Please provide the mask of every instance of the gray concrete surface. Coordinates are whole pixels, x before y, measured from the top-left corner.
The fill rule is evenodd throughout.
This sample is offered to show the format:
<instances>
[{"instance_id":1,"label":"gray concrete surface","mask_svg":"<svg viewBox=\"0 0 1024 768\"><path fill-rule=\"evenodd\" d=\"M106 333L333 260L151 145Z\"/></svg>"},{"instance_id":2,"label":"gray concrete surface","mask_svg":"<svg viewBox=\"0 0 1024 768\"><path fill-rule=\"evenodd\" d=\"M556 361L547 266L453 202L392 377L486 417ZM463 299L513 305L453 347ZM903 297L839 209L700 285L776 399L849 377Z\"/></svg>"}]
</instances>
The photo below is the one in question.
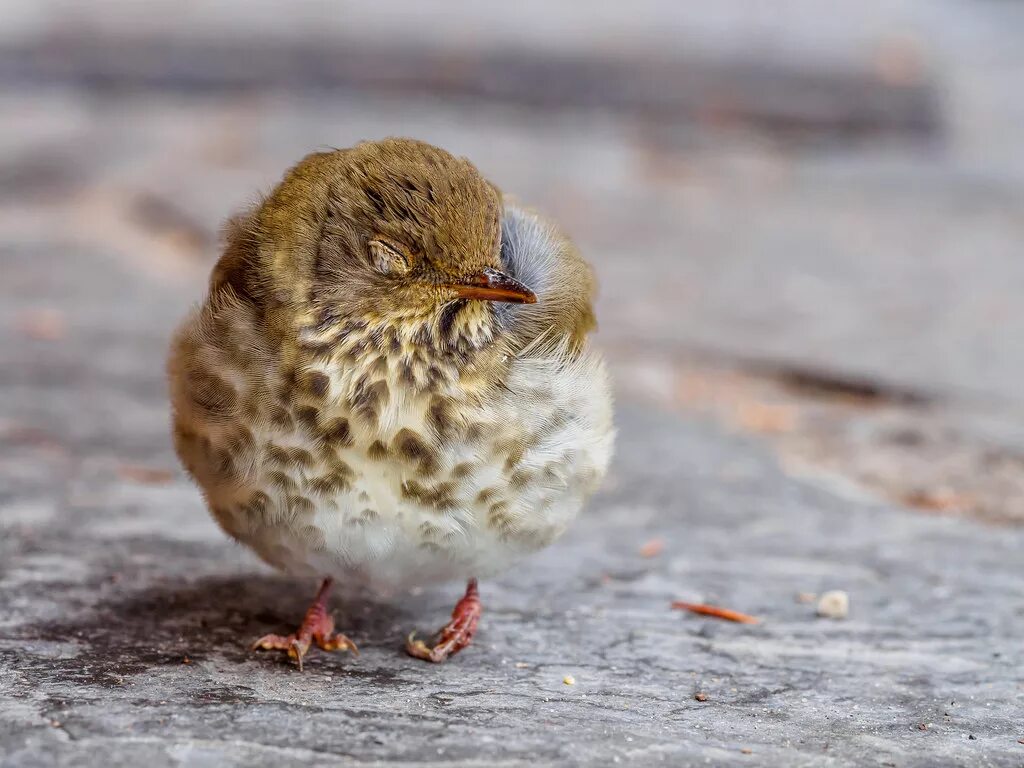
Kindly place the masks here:
<instances>
[{"instance_id":1,"label":"gray concrete surface","mask_svg":"<svg viewBox=\"0 0 1024 768\"><path fill-rule=\"evenodd\" d=\"M1022 392L1024 154L1019 141L1024 12L1007 2L785 3L768 12L732 2L700 11L648 0L627 18L609 4L587 14L526 4L499 23L468 2L445 14L389 16L372 4L350 4L346 25L321 4L304 3L282 24L266 4L151 5L144 18L107 3L85 18L73 3L10 3L0 39L0 634L0 766L58 765L545 764L1024 766L1024 527L1024 399ZM438 626L458 594L457 584L381 602L371 596L339 595L336 617L364 651L361 657L313 655L304 674L246 647L259 634L290 629L315 586L283 580L222 539L169 449L162 360L170 328L201 292L223 218L267 187L305 151L396 133L413 134L472 157L495 182L561 220L594 262L602 282L600 342L608 353L620 395L618 455L608 485L563 542L483 589L486 613L477 644L446 667L423 666L400 653L404 632ZM301 69L333 60L297 57L286 88L232 81L230 27L241 40L271 44L282 62L316 30L317 46L420 40L417 56L396 56L400 70L430 61L444 76L397 89L342 70L305 85ZM667 114L663 93L625 104L599 91L555 105L527 92L530 59L551 63L564 53L635 76L668 40L699 65ZM890 98L908 83L928 97L927 131L866 122L844 129L840 97L810 109L800 98L807 73ZM443 63L498 46L509 56L509 80L496 91L472 96L473 73ZM142 46L158 38L164 46L148 63L150 75L194 43L202 82L132 75ZM761 617L753 627L670 611L671 599L712 601ZM797 593L846 589L853 605L846 621L819 620ZM718 89L747 105L727 119L699 107ZM760 108L749 66L771 73L771 114ZM640 554L652 539L665 545L656 558ZM593 85L586 66L570 79Z\"/></svg>"},{"instance_id":2,"label":"gray concrete surface","mask_svg":"<svg viewBox=\"0 0 1024 768\"><path fill-rule=\"evenodd\" d=\"M386 605L351 600L338 606L339 619L363 650L361 658L314 656L302 675L274 659L249 653L244 643L264 631L286 628L301 612L311 586L272 578L228 545L203 517L191 489L179 475L165 485L141 485L119 477L115 457L100 449L72 476L23 477L33 449L8 436L3 447L5 484L22 483L20 523L3 538L1 739L5 764L293 765L353 760L429 764L625 764L934 765L1019 765L1024 580L1017 561L1023 534L850 502L786 478L756 446L703 427L626 406L621 413L622 444L612 484L564 543L484 589L487 612L479 643L448 666L432 667L404 658L398 640L410 626L430 626L446 612L456 590L434 591ZM757 627L721 624L668 610L671 599L714 600L755 613L765 621ZM795 594L841 587L852 595L852 616L844 623L819 619ZM640 546L653 536L666 540L665 553L653 560L639 557ZM157 468L171 465L165 449L150 459Z\"/></svg>"},{"instance_id":3,"label":"gray concrete surface","mask_svg":"<svg viewBox=\"0 0 1024 768\"><path fill-rule=\"evenodd\" d=\"M0 444L0 469L7 494L0 578L0 749L4 765L331 765L351 760L427 764L576 764L1017 765L1023 760L1020 725L1024 578L1018 561L1024 533L857 502L788 477L753 441L627 403L620 409L620 454L608 487L564 542L484 588L486 618L477 644L448 666L434 667L405 658L398 646L407 628L432 626L447 613L457 589L433 590L385 604L350 597L336 605L340 623L363 649L360 658L315 655L302 675L274 658L249 652L245 643L263 632L283 630L300 615L313 585L282 581L223 540L181 473L159 474L175 465L164 437L159 377L160 338L135 301L159 315L166 304L157 291L133 290L134 327L127 327L129 308L110 291L108 336L137 374L109 374L107 364L57 356L58 375L5 385L5 400L30 428L7 428ZM671 611L671 599L706 600L740 608L764 619L757 627L727 624ZM794 596L832 588L848 590L853 610L845 622L820 619ZM660 557L641 558L640 547L654 537L666 542ZM64 378L77 366L73 380L93 380L85 390ZM3 359L3 371L19 370L18 360ZM32 413L43 391L50 406Z\"/></svg>"}]
</instances>

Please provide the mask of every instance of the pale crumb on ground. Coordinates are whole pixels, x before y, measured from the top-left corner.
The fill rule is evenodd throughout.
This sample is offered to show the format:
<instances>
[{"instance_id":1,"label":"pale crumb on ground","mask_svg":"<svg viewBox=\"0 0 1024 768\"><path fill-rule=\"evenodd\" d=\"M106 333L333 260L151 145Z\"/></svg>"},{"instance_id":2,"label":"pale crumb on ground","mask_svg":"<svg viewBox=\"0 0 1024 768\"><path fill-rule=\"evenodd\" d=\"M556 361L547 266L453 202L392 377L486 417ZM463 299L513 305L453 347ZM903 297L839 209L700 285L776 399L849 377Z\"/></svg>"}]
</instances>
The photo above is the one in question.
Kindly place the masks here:
<instances>
[{"instance_id":1,"label":"pale crumb on ground","mask_svg":"<svg viewBox=\"0 0 1024 768\"><path fill-rule=\"evenodd\" d=\"M664 540L657 538L653 538L641 546L639 552L640 555L645 558L654 558L661 554L665 546Z\"/></svg>"},{"instance_id":2,"label":"pale crumb on ground","mask_svg":"<svg viewBox=\"0 0 1024 768\"><path fill-rule=\"evenodd\" d=\"M516 662L514 666L519 669L522 669L529 668L530 664L523 662Z\"/></svg>"},{"instance_id":3,"label":"pale crumb on ground","mask_svg":"<svg viewBox=\"0 0 1024 768\"><path fill-rule=\"evenodd\" d=\"M822 594L817 605L817 613L820 617L835 619L842 619L847 617L849 610L849 596L845 591L839 590L831 590Z\"/></svg>"},{"instance_id":4,"label":"pale crumb on ground","mask_svg":"<svg viewBox=\"0 0 1024 768\"><path fill-rule=\"evenodd\" d=\"M809 603L813 602L817 599L818 595L812 592L799 592L795 597L796 602L801 603Z\"/></svg>"},{"instance_id":5,"label":"pale crumb on ground","mask_svg":"<svg viewBox=\"0 0 1024 768\"><path fill-rule=\"evenodd\" d=\"M563 683L566 685L575 685L576 681L572 675L566 675L563 679Z\"/></svg>"}]
</instances>

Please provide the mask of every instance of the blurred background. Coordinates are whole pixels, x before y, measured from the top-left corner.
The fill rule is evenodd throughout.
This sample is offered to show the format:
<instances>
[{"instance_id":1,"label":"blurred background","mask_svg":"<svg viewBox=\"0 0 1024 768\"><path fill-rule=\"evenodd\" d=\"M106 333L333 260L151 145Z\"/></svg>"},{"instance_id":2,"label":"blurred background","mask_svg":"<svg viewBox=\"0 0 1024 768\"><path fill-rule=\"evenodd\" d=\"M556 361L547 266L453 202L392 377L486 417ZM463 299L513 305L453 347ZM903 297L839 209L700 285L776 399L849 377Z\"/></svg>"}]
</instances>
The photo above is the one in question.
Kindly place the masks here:
<instances>
[{"instance_id":1,"label":"blurred background","mask_svg":"<svg viewBox=\"0 0 1024 768\"><path fill-rule=\"evenodd\" d=\"M599 341L611 358L620 394L694 412L769 441L789 471L928 511L965 513L998 521L1024 521L1024 303L1024 44L1024 4L1007 0L726 0L712 4L649 0L630 3L326 2L65 2L61 0L9 0L0 6L0 292L0 357L8 434L54 431L96 454L168 463L162 361L168 334L189 303L198 299L217 252L219 223L275 183L285 168L309 151L395 134L419 137L471 158L499 186L549 213L572 234L596 266L602 283Z\"/></svg>"},{"instance_id":2,"label":"blurred background","mask_svg":"<svg viewBox=\"0 0 1024 768\"><path fill-rule=\"evenodd\" d=\"M589 2L150 0L0 0L0 765L305 765L326 757L417 764L568 764L863 765L1019 765L1021 752L1024 490L1024 3L1017 0L760 0ZM401 655L397 642L413 627L430 628L451 609L455 587L414 593L391 605L337 601L340 621L362 649L361 659L310 656L306 675L246 649L252 637L292 628L308 597L307 586L269 575L217 530L170 449L164 360L171 330L203 295L224 218L255 200L305 153L391 135L415 136L470 158L501 188L551 215L576 239L600 276L599 332L617 387L618 453L605 487L560 544L485 588L487 611L477 644L454 664L434 668ZM669 610L673 599L723 604L764 618L760 626L733 625ZM815 593L841 588L851 596L847 621L815 618Z\"/></svg>"}]
</instances>

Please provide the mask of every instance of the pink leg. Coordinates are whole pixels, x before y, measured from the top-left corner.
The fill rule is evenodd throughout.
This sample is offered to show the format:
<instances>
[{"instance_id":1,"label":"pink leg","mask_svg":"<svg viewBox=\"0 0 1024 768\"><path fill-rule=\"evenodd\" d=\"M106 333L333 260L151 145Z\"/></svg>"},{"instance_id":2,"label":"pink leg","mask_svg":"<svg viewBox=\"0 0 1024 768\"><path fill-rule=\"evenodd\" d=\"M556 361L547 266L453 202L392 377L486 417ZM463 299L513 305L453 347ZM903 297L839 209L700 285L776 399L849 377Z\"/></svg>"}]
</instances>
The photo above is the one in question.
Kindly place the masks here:
<instances>
[{"instance_id":1,"label":"pink leg","mask_svg":"<svg viewBox=\"0 0 1024 768\"><path fill-rule=\"evenodd\" d=\"M449 623L437 634L437 644L431 649L423 641L415 638L415 632L408 637L405 648L410 656L437 663L444 661L469 645L473 639L482 611L477 586L476 578L469 580L464 597L456 605Z\"/></svg>"},{"instance_id":2,"label":"pink leg","mask_svg":"<svg viewBox=\"0 0 1024 768\"><path fill-rule=\"evenodd\" d=\"M334 622L332 617L327 611L326 603L333 581L330 577L323 581L314 601L307 611L299 628L296 632L286 636L271 634L265 636L254 642L253 649L286 651L289 657L296 661L300 672L303 667L303 659L313 642L324 651L349 650L358 655L358 651L354 643L345 636L334 632Z\"/></svg>"}]
</instances>

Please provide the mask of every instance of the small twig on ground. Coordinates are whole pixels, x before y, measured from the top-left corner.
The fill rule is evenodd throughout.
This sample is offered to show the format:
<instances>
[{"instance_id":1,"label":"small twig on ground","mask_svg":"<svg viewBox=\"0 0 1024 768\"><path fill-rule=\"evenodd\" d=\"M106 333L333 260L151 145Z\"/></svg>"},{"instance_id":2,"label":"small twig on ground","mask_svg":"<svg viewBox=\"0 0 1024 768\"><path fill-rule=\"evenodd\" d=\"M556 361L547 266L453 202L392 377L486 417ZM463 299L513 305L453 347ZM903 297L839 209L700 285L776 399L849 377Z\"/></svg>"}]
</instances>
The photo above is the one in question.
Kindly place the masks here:
<instances>
[{"instance_id":1,"label":"small twig on ground","mask_svg":"<svg viewBox=\"0 0 1024 768\"><path fill-rule=\"evenodd\" d=\"M656 557L662 553L665 547L665 541L659 538L653 538L641 546L639 550L640 556L646 558L652 558Z\"/></svg>"},{"instance_id":2,"label":"small twig on ground","mask_svg":"<svg viewBox=\"0 0 1024 768\"><path fill-rule=\"evenodd\" d=\"M156 485L162 485L171 482L175 475L169 470L161 468L132 464L121 464L117 469L119 475L126 480L143 484Z\"/></svg>"},{"instance_id":3,"label":"small twig on ground","mask_svg":"<svg viewBox=\"0 0 1024 768\"><path fill-rule=\"evenodd\" d=\"M697 604L680 601L675 601L670 605L674 609L683 610L702 615L709 616L740 623L751 624L759 623L760 619L734 610L706 604Z\"/></svg>"}]
</instances>

